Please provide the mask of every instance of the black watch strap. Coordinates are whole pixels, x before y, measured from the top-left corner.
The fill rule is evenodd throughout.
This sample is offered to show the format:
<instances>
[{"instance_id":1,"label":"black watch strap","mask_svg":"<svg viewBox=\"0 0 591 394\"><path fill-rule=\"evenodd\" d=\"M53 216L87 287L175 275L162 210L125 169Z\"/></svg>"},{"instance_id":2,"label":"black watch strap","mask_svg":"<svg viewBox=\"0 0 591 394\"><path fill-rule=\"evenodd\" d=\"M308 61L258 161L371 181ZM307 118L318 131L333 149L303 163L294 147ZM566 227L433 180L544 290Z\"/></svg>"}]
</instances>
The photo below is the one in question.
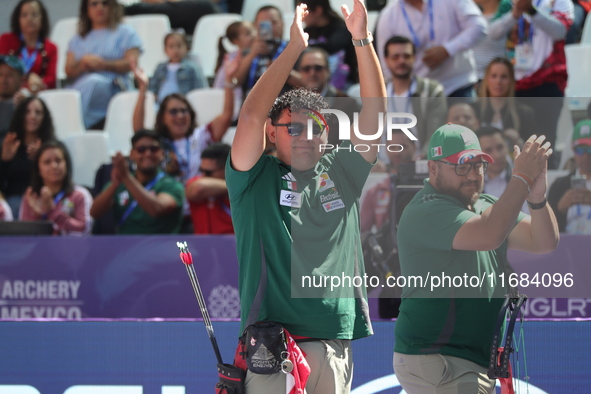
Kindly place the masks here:
<instances>
[{"instance_id":1,"label":"black watch strap","mask_svg":"<svg viewBox=\"0 0 591 394\"><path fill-rule=\"evenodd\" d=\"M541 209L545 207L547 203L547 198L543 198L545 199L541 202L536 204L533 204L528 201L527 200L527 204L530 210L536 210Z\"/></svg>"}]
</instances>

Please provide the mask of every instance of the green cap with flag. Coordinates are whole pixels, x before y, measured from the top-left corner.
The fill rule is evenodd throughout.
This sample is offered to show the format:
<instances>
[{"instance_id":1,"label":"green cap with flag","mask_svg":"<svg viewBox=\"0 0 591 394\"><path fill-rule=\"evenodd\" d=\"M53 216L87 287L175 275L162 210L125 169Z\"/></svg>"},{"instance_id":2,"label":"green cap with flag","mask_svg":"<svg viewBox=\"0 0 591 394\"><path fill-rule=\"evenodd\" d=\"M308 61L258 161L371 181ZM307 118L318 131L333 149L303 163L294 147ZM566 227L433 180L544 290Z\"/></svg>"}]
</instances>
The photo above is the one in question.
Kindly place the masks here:
<instances>
[{"instance_id":1,"label":"green cap with flag","mask_svg":"<svg viewBox=\"0 0 591 394\"><path fill-rule=\"evenodd\" d=\"M476 158L481 157L489 163L493 163L494 161L491 156L481 151L481 147L478 138L474 132L468 128L464 126L449 123L442 126L435 131L431 137L427 156L428 160L440 160L444 159L455 164L463 164Z\"/></svg>"},{"instance_id":2,"label":"green cap with flag","mask_svg":"<svg viewBox=\"0 0 591 394\"><path fill-rule=\"evenodd\" d=\"M577 123L574 130L573 135L572 142L572 146L585 145L591 146L591 120L587 119L588 120L583 120Z\"/></svg>"}]
</instances>

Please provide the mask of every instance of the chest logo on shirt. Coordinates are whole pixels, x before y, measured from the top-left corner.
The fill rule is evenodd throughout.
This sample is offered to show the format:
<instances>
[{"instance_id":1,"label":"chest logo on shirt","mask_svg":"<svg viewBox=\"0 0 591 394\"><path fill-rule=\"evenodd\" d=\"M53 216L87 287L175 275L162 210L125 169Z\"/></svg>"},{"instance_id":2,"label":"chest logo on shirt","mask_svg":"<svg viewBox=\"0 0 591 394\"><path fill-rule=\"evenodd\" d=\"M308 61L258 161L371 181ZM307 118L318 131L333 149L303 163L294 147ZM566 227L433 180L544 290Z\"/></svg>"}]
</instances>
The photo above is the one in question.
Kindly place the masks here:
<instances>
[{"instance_id":1,"label":"chest logo on shirt","mask_svg":"<svg viewBox=\"0 0 591 394\"><path fill-rule=\"evenodd\" d=\"M280 205L287 206L294 208L300 208L301 206L301 194L293 191L287 190L281 190L280 201Z\"/></svg>"},{"instance_id":2,"label":"chest logo on shirt","mask_svg":"<svg viewBox=\"0 0 591 394\"><path fill-rule=\"evenodd\" d=\"M327 173L321 173L318 179L319 181L318 189L319 193L334 187L335 185L333 181L332 181Z\"/></svg>"},{"instance_id":3,"label":"chest logo on shirt","mask_svg":"<svg viewBox=\"0 0 591 394\"><path fill-rule=\"evenodd\" d=\"M297 191L297 185L295 177L293 176L291 172L290 172L285 175L281 179L285 181L285 187L291 190Z\"/></svg>"},{"instance_id":4,"label":"chest logo on shirt","mask_svg":"<svg viewBox=\"0 0 591 394\"><path fill-rule=\"evenodd\" d=\"M326 213L334 210L345 208L345 205L341 199L337 199L323 204L323 207Z\"/></svg>"},{"instance_id":5,"label":"chest logo on shirt","mask_svg":"<svg viewBox=\"0 0 591 394\"><path fill-rule=\"evenodd\" d=\"M128 191L124 191L118 194L118 201L120 206L126 206L129 201L129 195Z\"/></svg>"}]
</instances>

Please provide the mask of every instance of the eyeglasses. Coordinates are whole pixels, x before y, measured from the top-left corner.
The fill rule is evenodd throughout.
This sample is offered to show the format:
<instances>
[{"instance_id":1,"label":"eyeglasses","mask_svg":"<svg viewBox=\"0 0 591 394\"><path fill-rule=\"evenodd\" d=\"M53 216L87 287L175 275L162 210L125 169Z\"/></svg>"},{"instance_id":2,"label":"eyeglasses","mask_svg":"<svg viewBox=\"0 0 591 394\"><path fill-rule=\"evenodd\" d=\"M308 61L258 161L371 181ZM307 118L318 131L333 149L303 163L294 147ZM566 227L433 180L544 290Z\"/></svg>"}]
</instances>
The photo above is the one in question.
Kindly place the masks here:
<instances>
[{"instance_id":1,"label":"eyeglasses","mask_svg":"<svg viewBox=\"0 0 591 394\"><path fill-rule=\"evenodd\" d=\"M150 151L150 153L157 153L161 148L160 146L152 145L148 146L142 145L143 146L138 146L134 148L134 150L141 154L143 154L147 151Z\"/></svg>"},{"instance_id":2,"label":"eyeglasses","mask_svg":"<svg viewBox=\"0 0 591 394\"><path fill-rule=\"evenodd\" d=\"M469 174L474 167L479 175L486 173L487 168L489 163L485 161L477 162L474 163L456 164L440 160L435 161L440 162L450 166L454 166L455 173L459 176L465 176Z\"/></svg>"},{"instance_id":3,"label":"eyeglasses","mask_svg":"<svg viewBox=\"0 0 591 394\"><path fill-rule=\"evenodd\" d=\"M204 169L200 167L199 170L204 176L208 177L212 177L215 172L219 170L212 170Z\"/></svg>"},{"instance_id":4,"label":"eyeglasses","mask_svg":"<svg viewBox=\"0 0 591 394\"><path fill-rule=\"evenodd\" d=\"M307 128L303 123L295 122L297 123L277 124L273 124L273 126L285 126L289 135L293 137L296 137L302 134ZM313 123L312 132L314 136L320 136L324 132L325 128L320 126L318 123Z\"/></svg>"},{"instance_id":5,"label":"eyeglasses","mask_svg":"<svg viewBox=\"0 0 591 394\"><path fill-rule=\"evenodd\" d=\"M167 112L172 116L176 116L177 114L184 115L188 114L189 112L190 111L186 108L171 108L173 109L168 109Z\"/></svg>"},{"instance_id":6,"label":"eyeglasses","mask_svg":"<svg viewBox=\"0 0 591 394\"><path fill-rule=\"evenodd\" d=\"M574 152L577 156L581 156L586 153L590 155L591 155L591 146L577 146L575 147L574 148Z\"/></svg>"},{"instance_id":7,"label":"eyeglasses","mask_svg":"<svg viewBox=\"0 0 591 394\"><path fill-rule=\"evenodd\" d=\"M306 73L310 72L312 70L316 72L320 72L324 70L327 67L320 65L308 65L306 66L300 67L300 71Z\"/></svg>"}]
</instances>

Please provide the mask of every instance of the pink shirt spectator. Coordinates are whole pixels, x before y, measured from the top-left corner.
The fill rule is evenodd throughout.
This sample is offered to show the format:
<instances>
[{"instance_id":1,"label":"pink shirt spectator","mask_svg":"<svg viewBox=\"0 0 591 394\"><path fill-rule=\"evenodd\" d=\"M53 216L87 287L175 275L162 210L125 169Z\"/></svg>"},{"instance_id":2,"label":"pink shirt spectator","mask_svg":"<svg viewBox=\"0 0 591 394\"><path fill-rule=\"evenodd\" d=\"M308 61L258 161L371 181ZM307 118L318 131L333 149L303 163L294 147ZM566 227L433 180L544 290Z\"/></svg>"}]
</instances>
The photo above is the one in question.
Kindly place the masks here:
<instances>
[{"instance_id":1,"label":"pink shirt spectator","mask_svg":"<svg viewBox=\"0 0 591 394\"><path fill-rule=\"evenodd\" d=\"M59 235L89 235L92 228L92 219L90 215L90 208L92 204L92 197L88 191L83 187L75 186L73 192L58 202L53 210L49 212L46 219L53 222L54 234ZM20 220L25 221L33 221L42 220L44 219L31 208L25 199L23 198L20 211Z\"/></svg>"}]
</instances>

